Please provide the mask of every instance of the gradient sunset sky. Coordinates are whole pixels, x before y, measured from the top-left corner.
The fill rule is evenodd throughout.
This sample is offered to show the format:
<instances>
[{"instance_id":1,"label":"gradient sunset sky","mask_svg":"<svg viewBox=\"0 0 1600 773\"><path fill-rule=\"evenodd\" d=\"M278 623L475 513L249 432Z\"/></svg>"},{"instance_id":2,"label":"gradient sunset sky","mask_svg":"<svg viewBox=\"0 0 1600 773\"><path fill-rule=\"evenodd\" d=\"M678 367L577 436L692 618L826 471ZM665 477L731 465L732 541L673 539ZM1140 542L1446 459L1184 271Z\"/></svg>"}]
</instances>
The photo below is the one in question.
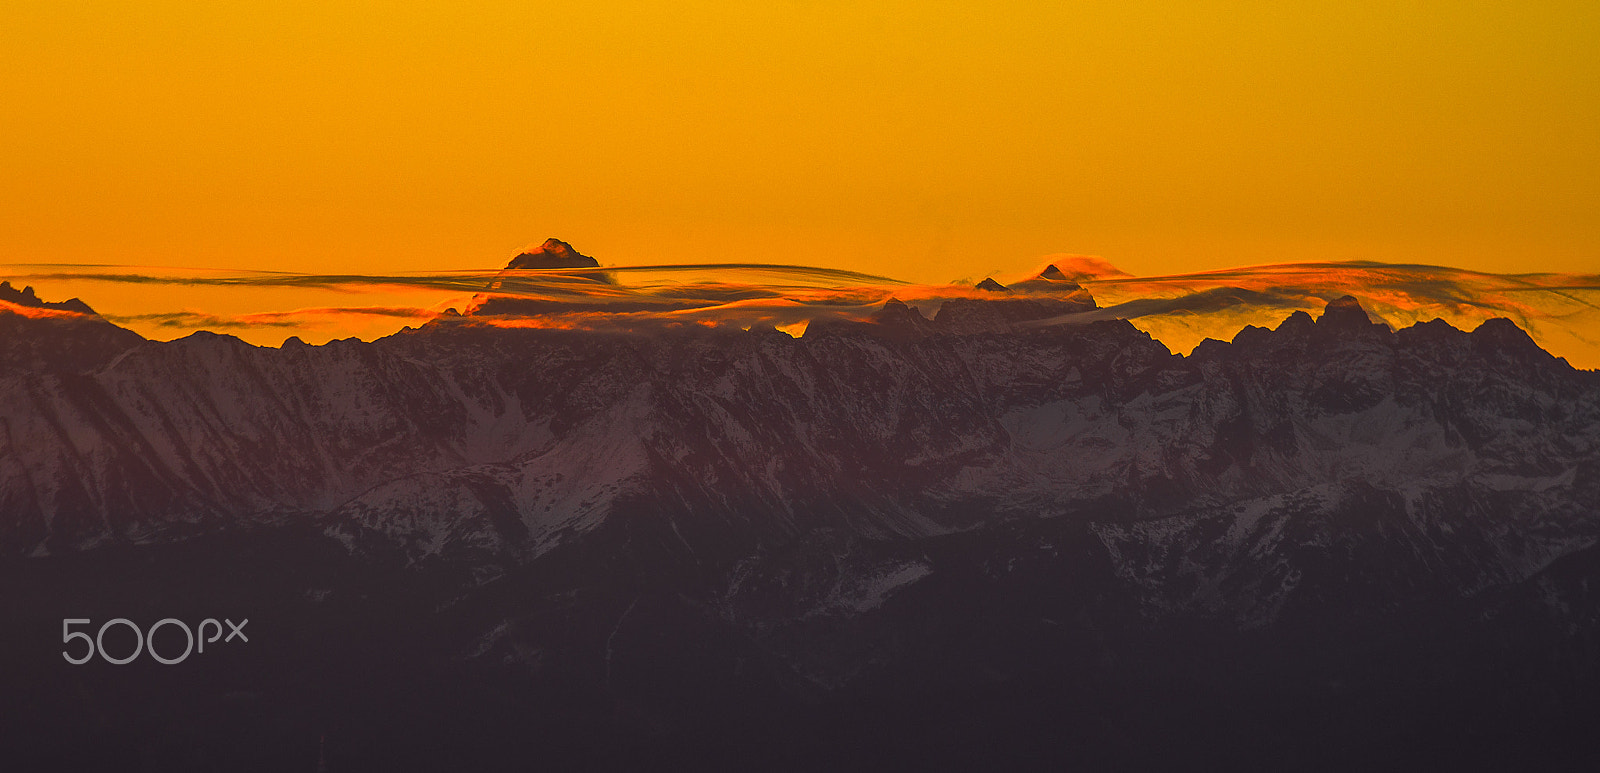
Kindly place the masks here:
<instances>
[{"instance_id":1,"label":"gradient sunset sky","mask_svg":"<svg viewBox=\"0 0 1600 773\"><path fill-rule=\"evenodd\" d=\"M1600 255L1600 3L1588 2L825 2L302 2L8 1L0 15L0 263L90 263L321 272L425 271L496 267L528 245L555 235L610 264L745 261L821 265L935 284L1033 268L1051 253L1092 254L1142 277L1274 262L1357 260L1436 264L1487 272L1596 272ZM100 285L84 298L98 307L141 289Z\"/></svg>"}]
</instances>

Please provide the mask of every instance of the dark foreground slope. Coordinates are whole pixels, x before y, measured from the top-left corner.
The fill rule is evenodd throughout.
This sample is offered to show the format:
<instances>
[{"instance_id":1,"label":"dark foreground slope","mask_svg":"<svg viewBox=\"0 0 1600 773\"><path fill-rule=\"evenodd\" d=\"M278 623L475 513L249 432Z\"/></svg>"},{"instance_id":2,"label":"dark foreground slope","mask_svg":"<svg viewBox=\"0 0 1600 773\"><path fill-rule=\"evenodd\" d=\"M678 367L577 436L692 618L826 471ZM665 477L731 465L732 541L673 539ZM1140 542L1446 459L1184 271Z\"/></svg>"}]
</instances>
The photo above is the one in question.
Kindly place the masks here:
<instances>
[{"instance_id":1,"label":"dark foreground slope","mask_svg":"<svg viewBox=\"0 0 1600 773\"><path fill-rule=\"evenodd\" d=\"M1600 380L1546 354L1513 325L1497 320L1469 333L1436 322L1393 332L1339 301L1317 320L1303 314L1178 357L1125 322L1031 327L1025 313L969 307L932 319L893 303L872 322L816 324L803 336L696 326L624 333L489 328L457 320L375 341L265 349L213 334L154 344L95 320L0 316L0 600L5 752L29 766L230 769L525 769L532 767L1058 767L1476 768L1585 767L1600 698ZM217 647L176 666L63 662L62 618L135 620L249 618L250 642Z\"/></svg>"}]
</instances>

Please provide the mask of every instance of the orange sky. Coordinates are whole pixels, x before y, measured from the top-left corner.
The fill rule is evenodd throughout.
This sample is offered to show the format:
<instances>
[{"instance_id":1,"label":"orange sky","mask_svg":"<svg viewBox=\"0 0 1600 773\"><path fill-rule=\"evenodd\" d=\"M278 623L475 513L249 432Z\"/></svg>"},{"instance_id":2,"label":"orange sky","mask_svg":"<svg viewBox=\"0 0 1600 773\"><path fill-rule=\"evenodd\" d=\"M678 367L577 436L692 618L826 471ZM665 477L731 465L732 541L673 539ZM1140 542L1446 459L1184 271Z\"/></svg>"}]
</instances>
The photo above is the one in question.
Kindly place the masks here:
<instances>
[{"instance_id":1,"label":"orange sky","mask_svg":"<svg viewBox=\"0 0 1600 773\"><path fill-rule=\"evenodd\" d=\"M319 272L422 271L496 267L528 244L559 236L607 264L746 261L827 265L933 284L1035 268L1048 253L1098 254L1135 275L1167 274L1261 263L1352 259L1426 263L1495 272L1595 272L1600 257L1600 3L1254 2L955 3L938 0L623 3L455 2L8 0L0 31L0 263L82 262ZM97 307L129 305L141 289L96 285L72 291ZM169 288L170 303L195 306L205 294ZM278 309L316 304L286 297Z\"/></svg>"},{"instance_id":2,"label":"orange sky","mask_svg":"<svg viewBox=\"0 0 1600 773\"><path fill-rule=\"evenodd\" d=\"M1040 254L1095 253L1138 275L1317 258L1417 261L1489 270L1588 270L1600 259L1600 4L1585 2L1209 2L1003 3L809 1L628 3L453 2L9 0L0 22L0 261L101 262L303 270L438 269L485 266L553 235L609 261L752 260L825 264L933 282L1031 266Z\"/></svg>"}]
</instances>

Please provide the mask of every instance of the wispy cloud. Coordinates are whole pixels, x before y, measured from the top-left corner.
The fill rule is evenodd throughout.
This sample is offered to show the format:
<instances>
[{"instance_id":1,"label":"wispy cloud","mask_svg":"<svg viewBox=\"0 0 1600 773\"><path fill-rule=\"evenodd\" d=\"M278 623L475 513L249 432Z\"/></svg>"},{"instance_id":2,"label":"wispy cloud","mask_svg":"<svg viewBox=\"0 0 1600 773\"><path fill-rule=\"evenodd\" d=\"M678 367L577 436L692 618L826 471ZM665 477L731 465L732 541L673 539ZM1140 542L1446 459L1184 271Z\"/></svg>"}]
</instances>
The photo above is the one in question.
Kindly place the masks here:
<instances>
[{"instance_id":1,"label":"wispy cloud","mask_svg":"<svg viewBox=\"0 0 1600 773\"><path fill-rule=\"evenodd\" d=\"M547 292L580 291L601 294L607 284L585 279L598 272L592 268L443 271L387 274L308 274L263 271L231 272L90 264L17 264L6 267L5 278L17 283L70 281L179 286L241 287L271 287L361 291L374 289L411 288L475 293L500 283L513 293L518 285L536 286ZM632 275L678 275L767 277L774 286L812 286L816 284L874 284L891 286L907 284L891 278L839 269L780 264L730 263L722 264L668 264L604 267L602 273ZM650 288L650 282L634 282L634 289Z\"/></svg>"},{"instance_id":2,"label":"wispy cloud","mask_svg":"<svg viewBox=\"0 0 1600 773\"><path fill-rule=\"evenodd\" d=\"M265 329L336 337L341 330L383 331L436 318L448 304L473 314L477 324L524 327L598 327L628 329L661 324L770 325L795 331L818 318L865 319L891 297L920 306L929 317L950 298L1060 297L1061 284L1012 278L1010 294L998 296L968 284L918 285L864 273L809 266L737 263L609 266L598 269L486 270L377 274L297 274L278 272L228 272L117 266L35 265L0 268L12 282L97 283L223 288L278 288L398 296L402 304L301 305L225 315L211 310L153 308L107 316L136 329L177 331L207 329L244 333ZM1129 318L1178 351L1186 351L1205 337L1229 338L1246 324L1274 324L1292 310L1316 311L1332 299L1351 294L1373 315L1397 327L1437 317L1466 328L1498 315L1511 318L1547 347L1591 368L1600 364L1600 274L1497 274L1434 266L1349 262L1282 264L1153 277L1131 277L1102 262L1074 257L1064 273L1092 293L1102 309L1038 321L1041 325L1075 324L1110 318ZM93 304L92 286L80 294ZM611 281L595 281L600 271Z\"/></svg>"},{"instance_id":3,"label":"wispy cloud","mask_svg":"<svg viewBox=\"0 0 1600 773\"><path fill-rule=\"evenodd\" d=\"M353 317L381 317L414 320L425 320L437 317L439 313L431 309L416 307L312 307L278 311L253 312L230 316L222 316L194 311L183 311L125 315L103 315L106 319L120 324L139 323L179 329L245 329L263 326L286 328L300 327L313 319L335 320Z\"/></svg>"}]
</instances>

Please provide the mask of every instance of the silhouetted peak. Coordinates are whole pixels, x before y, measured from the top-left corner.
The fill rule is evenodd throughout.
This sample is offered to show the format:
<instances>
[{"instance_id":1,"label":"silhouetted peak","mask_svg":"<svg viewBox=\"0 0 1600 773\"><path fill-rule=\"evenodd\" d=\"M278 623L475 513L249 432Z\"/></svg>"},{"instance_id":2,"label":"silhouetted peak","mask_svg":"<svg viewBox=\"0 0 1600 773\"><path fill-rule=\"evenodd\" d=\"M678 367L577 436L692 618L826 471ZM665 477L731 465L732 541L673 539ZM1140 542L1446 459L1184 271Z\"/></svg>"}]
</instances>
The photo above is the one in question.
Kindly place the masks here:
<instances>
[{"instance_id":1,"label":"silhouetted peak","mask_svg":"<svg viewBox=\"0 0 1600 773\"><path fill-rule=\"evenodd\" d=\"M992 292L1010 292L1009 288L996 281L992 278L986 278L976 285L976 289Z\"/></svg>"},{"instance_id":2,"label":"silhouetted peak","mask_svg":"<svg viewBox=\"0 0 1600 773\"><path fill-rule=\"evenodd\" d=\"M1253 325L1245 325L1233 338L1231 344L1247 347L1255 347L1267 345L1272 341L1273 332L1269 329ZM1213 339L1207 338L1202 344ZM1288 325L1287 321L1283 324Z\"/></svg>"},{"instance_id":3,"label":"silhouetted peak","mask_svg":"<svg viewBox=\"0 0 1600 773\"><path fill-rule=\"evenodd\" d=\"M1416 323L1397 332L1402 342L1409 344L1436 345L1443 342L1452 340L1464 332L1442 319L1437 318L1430 320Z\"/></svg>"},{"instance_id":4,"label":"silhouetted peak","mask_svg":"<svg viewBox=\"0 0 1600 773\"><path fill-rule=\"evenodd\" d=\"M1354 297L1346 295L1328 303L1322 315L1317 321L1317 327L1325 329L1346 329L1364 331L1373 325L1372 320Z\"/></svg>"},{"instance_id":5,"label":"silhouetted peak","mask_svg":"<svg viewBox=\"0 0 1600 773\"><path fill-rule=\"evenodd\" d=\"M22 306L66 311L89 315L95 315L93 309L79 299L75 298L59 302L48 302L39 298L31 286L26 286L19 291L7 281L2 281L0 285L0 300L16 304Z\"/></svg>"},{"instance_id":6,"label":"silhouetted peak","mask_svg":"<svg viewBox=\"0 0 1600 773\"><path fill-rule=\"evenodd\" d=\"M0 300L5 300L22 305L38 307L41 303L31 286L18 290L11 285L9 281L2 281L0 285Z\"/></svg>"},{"instance_id":7,"label":"silhouetted peak","mask_svg":"<svg viewBox=\"0 0 1600 773\"><path fill-rule=\"evenodd\" d=\"M1069 295L1078 293L1083 291L1082 286L1070 276L1054 264L1050 264L1041 273L1034 278L1015 283L1008 289L1034 293L1064 294Z\"/></svg>"},{"instance_id":8,"label":"silhouetted peak","mask_svg":"<svg viewBox=\"0 0 1600 773\"><path fill-rule=\"evenodd\" d=\"M880 324L897 325L911 325L920 326L929 322L916 307L909 306L898 299L890 298L881 309L872 315L873 321Z\"/></svg>"},{"instance_id":9,"label":"silhouetted peak","mask_svg":"<svg viewBox=\"0 0 1600 773\"><path fill-rule=\"evenodd\" d=\"M1059 254L1048 257L1049 263L1037 279L1055 282L1081 282L1089 280L1118 278L1131 276L1104 259L1093 256L1065 254Z\"/></svg>"},{"instance_id":10,"label":"silhouetted peak","mask_svg":"<svg viewBox=\"0 0 1600 773\"><path fill-rule=\"evenodd\" d=\"M1497 317L1485 321L1472 331L1472 334L1512 340L1532 340L1525 332L1509 318Z\"/></svg>"},{"instance_id":11,"label":"silhouetted peak","mask_svg":"<svg viewBox=\"0 0 1600 773\"><path fill-rule=\"evenodd\" d=\"M1309 314L1302 310L1297 310L1292 313L1276 328L1274 332L1297 333L1307 333L1315 326L1315 322Z\"/></svg>"},{"instance_id":12,"label":"silhouetted peak","mask_svg":"<svg viewBox=\"0 0 1600 773\"><path fill-rule=\"evenodd\" d=\"M600 266L598 261L577 251L570 244L551 237L536 249L519 254L506 267L512 269L581 268Z\"/></svg>"},{"instance_id":13,"label":"silhouetted peak","mask_svg":"<svg viewBox=\"0 0 1600 773\"><path fill-rule=\"evenodd\" d=\"M1412 328L1435 335L1446 335L1452 333L1460 332L1460 330L1447 321L1441 318L1434 319L1417 323Z\"/></svg>"},{"instance_id":14,"label":"silhouetted peak","mask_svg":"<svg viewBox=\"0 0 1600 773\"><path fill-rule=\"evenodd\" d=\"M1526 356L1537 354L1546 358L1553 357L1546 352L1521 328L1508 318L1499 317L1490 319L1484 322L1471 332L1471 340L1479 349L1489 349Z\"/></svg>"}]
</instances>

